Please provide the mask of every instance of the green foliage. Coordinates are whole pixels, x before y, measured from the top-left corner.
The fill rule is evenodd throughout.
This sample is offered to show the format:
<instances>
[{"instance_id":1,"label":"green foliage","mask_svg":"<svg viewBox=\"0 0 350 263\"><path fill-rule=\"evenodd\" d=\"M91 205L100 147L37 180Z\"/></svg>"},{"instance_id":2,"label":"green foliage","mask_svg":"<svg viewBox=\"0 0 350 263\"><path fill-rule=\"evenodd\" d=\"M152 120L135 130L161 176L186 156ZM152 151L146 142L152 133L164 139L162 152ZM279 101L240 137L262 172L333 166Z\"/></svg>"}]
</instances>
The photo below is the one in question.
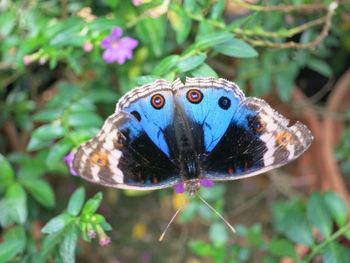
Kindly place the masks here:
<instances>
[{"instance_id":1,"label":"green foliage","mask_svg":"<svg viewBox=\"0 0 350 263\"><path fill-rule=\"evenodd\" d=\"M337 160L341 162L340 165L341 170L344 175L349 174L350 172L350 126L346 125L344 131L342 135L341 140L335 149L335 156ZM350 110L345 111L345 120L346 124L350 123Z\"/></svg>"},{"instance_id":2,"label":"green foliage","mask_svg":"<svg viewBox=\"0 0 350 263\"><path fill-rule=\"evenodd\" d=\"M55 187L63 182L76 183L62 160L70 151L96 134L106 116L111 114L119 97L136 85L144 85L160 78L171 80L188 76L202 77L209 76L235 79L251 95L262 95L275 90L283 101L288 101L295 85L296 79L301 70L307 68L329 78L341 73L341 66L347 63L341 47L350 39L337 24L333 23L331 35L315 48L284 49L279 47L296 37L301 44L311 43L321 32L313 26L299 25L300 21L318 21L320 12L288 13L282 11L264 12L258 4L245 15L229 14L225 0L211 1L168 1L142 1L138 7L130 1L56 1L6 1L0 8L0 131L0 225L3 230L0 247L0 262L75 262L79 237L89 242L96 235L102 245L108 244L109 238L104 232L112 229L102 215L96 212L102 201L101 192L85 202L85 189L79 188L68 198ZM346 204L334 193L314 193L305 205L301 200L276 203L273 208L274 222L274 235L267 240L259 223L249 227L241 225L236 226L238 241L231 244L231 233L222 221L197 197L180 213L180 222L186 223L199 217L209 224L207 242L195 240L188 245L195 255L209 258L214 262L249 262L257 251L265 256L265 262L276 262L284 256L300 261L294 249L296 243L310 247L309 263L316 255L321 255L326 262L339 262L350 252L334 238L343 235L350 237ZM123 64L107 64L102 57L101 42L115 26L123 29L123 35L137 39L138 45L131 58ZM201 189L200 194L220 213L224 213L224 186L217 185L210 189ZM349 132L347 131L336 153L344 172L349 171ZM43 238L34 238L30 230L37 222L48 221L42 228ZM322 240L316 239L312 233L312 227L320 233ZM344 7L339 12L338 19L349 10ZM62 213L61 198L68 204ZM309 1L294 1L293 4L310 4ZM276 1L267 1L265 5L274 5ZM273 50L266 43L275 43Z\"/></svg>"},{"instance_id":3,"label":"green foliage","mask_svg":"<svg viewBox=\"0 0 350 263\"><path fill-rule=\"evenodd\" d=\"M311 262L318 255L322 256L324 262L346 262L350 254L350 250L342 245L338 238L342 236L349 238L350 228L350 221L348 217L348 210L341 198L333 192L327 192L322 194L318 192L314 192L309 199L306 204L299 200L285 201L275 203L272 209L274 220L275 231L272 239L268 239L263 235L263 231L260 224L256 224L250 227L242 225L235 225L236 235L233 243L228 241L227 231L224 230L225 225L221 222L214 221L209 230L209 242L205 242L196 240L190 243L191 250L198 256L210 258L214 262L251 262L253 250L261 253L259 262L279 262L283 258L289 258L299 262ZM296 252L295 245L302 244L310 248L310 252L304 258L300 258ZM317 241L312 233L312 229L316 229L320 236ZM243 237L242 243L237 237ZM337 228L332 227L336 224Z\"/></svg>"}]
</instances>

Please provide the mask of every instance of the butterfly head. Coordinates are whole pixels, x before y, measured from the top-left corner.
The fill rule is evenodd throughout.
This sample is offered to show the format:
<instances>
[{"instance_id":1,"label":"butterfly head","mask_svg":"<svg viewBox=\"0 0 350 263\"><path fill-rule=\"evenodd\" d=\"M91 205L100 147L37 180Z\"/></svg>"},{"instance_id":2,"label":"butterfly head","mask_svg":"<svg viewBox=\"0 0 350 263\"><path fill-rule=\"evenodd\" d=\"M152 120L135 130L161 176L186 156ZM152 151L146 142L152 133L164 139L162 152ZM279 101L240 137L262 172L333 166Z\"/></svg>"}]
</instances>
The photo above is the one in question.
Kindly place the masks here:
<instances>
[{"instance_id":1,"label":"butterfly head","mask_svg":"<svg viewBox=\"0 0 350 263\"><path fill-rule=\"evenodd\" d=\"M179 183L180 184L175 185L174 188L175 192L179 194L181 193L188 192L190 196L192 196L196 194L199 190L201 186L206 187L210 187L214 184L212 180L206 179L200 178L202 179L196 178L194 179L189 179Z\"/></svg>"}]
</instances>

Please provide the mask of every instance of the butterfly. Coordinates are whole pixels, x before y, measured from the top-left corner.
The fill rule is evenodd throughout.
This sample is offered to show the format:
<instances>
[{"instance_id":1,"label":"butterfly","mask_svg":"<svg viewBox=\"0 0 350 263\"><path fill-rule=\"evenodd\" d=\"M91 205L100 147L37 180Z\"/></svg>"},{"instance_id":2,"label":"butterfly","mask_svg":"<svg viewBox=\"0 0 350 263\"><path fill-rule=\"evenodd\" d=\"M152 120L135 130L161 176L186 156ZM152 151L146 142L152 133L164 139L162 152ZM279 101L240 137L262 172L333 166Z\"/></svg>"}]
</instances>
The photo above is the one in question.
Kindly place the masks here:
<instances>
[{"instance_id":1,"label":"butterfly","mask_svg":"<svg viewBox=\"0 0 350 263\"><path fill-rule=\"evenodd\" d=\"M103 126L96 136L74 150L71 165L72 170L86 180L106 186L124 189L147 190L159 189L173 186L178 194L187 191L191 195L195 194L201 186L210 186L213 181L234 180L257 175L286 164L300 156L311 144L313 137L309 129L300 122L292 123L273 109L263 100L253 97L246 97L236 84L225 79L205 78L186 78L185 83L178 79L171 83L165 80L157 80L153 83L133 89L123 96L118 102L114 113L108 117Z\"/></svg>"}]
</instances>

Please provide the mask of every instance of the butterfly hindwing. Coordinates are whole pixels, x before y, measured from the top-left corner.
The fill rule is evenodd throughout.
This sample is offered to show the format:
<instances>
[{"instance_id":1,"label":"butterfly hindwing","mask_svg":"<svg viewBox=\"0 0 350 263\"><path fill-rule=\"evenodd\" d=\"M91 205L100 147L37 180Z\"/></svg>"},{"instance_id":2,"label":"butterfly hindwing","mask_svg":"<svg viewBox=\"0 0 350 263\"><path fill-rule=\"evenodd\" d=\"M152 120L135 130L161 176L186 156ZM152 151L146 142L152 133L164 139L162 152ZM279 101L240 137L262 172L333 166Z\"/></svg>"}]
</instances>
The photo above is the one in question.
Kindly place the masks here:
<instances>
[{"instance_id":1,"label":"butterfly hindwing","mask_svg":"<svg viewBox=\"0 0 350 263\"><path fill-rule=\"evenodd\" d=\"M232 118L230 125L218 144L207 157L204 162L204 166L207 173L207 177L218 180L232 180L255 175L283 165L295 159L308 148L312 140L312 135L305 125L298 122L291 126L288 120L271 108L265 101L255 98L247 98L238 106Z\"/></svg>"},{"instance_id":2,"label":"butterfly hindwing","mask_svg":"<svg viewBox=\"0 0 350 263\"><path fill-rule=\"evenodd\" d=\"M123 112L119 112L118 114L114 114L107 119L99 134L78 148L74 156L73 167L80 176L92 182L112 187L131 189L157 189L167 187L176 183L179 178L177 168L169 159L155 144L135 117L129 113Z\"/></svg>"}]
</instances>

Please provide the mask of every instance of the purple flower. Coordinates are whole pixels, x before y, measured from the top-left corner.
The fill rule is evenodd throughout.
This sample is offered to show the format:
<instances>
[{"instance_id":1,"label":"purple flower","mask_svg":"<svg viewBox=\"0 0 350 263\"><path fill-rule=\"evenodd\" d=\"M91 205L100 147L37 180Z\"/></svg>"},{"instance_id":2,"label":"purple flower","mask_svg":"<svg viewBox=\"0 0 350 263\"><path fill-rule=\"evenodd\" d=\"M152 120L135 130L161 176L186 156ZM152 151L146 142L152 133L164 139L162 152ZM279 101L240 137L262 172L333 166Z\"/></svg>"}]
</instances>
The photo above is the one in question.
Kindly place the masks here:
<instances>
[{"instance_id":1,"label":"purple flower","mask_svg":"<svg viewBox=\"0 0 350 263\"><path fill-rule=\"evenodd\" d=\"M75 153L71 152L65 156L64 159L64 160L69 167L70 172L73 176L77 176L79 174L74 170L73 166L74 154Z\"/></svg>"},{"instance_id":2,"label":"purple flower","mask_svg":"<svg viewBox=\"0 0 350 263\"><path fill-rule=\"evenodd\" d=\"M97 224L96 226L95 224L95 228L99 239L99 242L100 246L106 246L111 243L111 238L106 234L101 226L102 225Z\"/></svg>"},{"instance_id":3,"label":"purple flower","mask_svg":"<svg viewBox=\"0 0 350 263\"><path fill-rule=\"evenodd\" d=\"M116 62L119 64L124 64L127 59L132 59L133 55L132 51L138 45L138 41L128 36L121 38L123 32L120 27L114 27L110 35L107 35L101 42L101 47L106 50L103 53L103 59L108 63Z\"/></svg>"},{"instance_id":4,"label":"purple flower","mask_svg":"<svg viewBox=\"0 0 350 263\"><path fill-rule=\"evenodd\" d=\"M174 189L177 194L179 194L184 193L185 189L184 188L184 182L181 182L173 186Z\"/></svg>"},{"instance_id":5,"label":"purple flower","mask_svg":"<svg viewBox=\"0 0 350 263\"><path fill-rule=\"evenodd\" d=\"M200 185L204 187L211 187L215 184L214 183L212 180L208 179L202 179L204 178L200 179Z\"/></svg>"},{"instance_id":6,"label":"purple flower","mask_svg":"<svg viewBox=\"0 0 350 263\"><path fill-rule=\"evenodd\" d=\"M100 247L101 246L106 246L110 244L111 242L111 241L110 237L106 236L102 238L99 240Z\"/></svg>"}]
</instances>

